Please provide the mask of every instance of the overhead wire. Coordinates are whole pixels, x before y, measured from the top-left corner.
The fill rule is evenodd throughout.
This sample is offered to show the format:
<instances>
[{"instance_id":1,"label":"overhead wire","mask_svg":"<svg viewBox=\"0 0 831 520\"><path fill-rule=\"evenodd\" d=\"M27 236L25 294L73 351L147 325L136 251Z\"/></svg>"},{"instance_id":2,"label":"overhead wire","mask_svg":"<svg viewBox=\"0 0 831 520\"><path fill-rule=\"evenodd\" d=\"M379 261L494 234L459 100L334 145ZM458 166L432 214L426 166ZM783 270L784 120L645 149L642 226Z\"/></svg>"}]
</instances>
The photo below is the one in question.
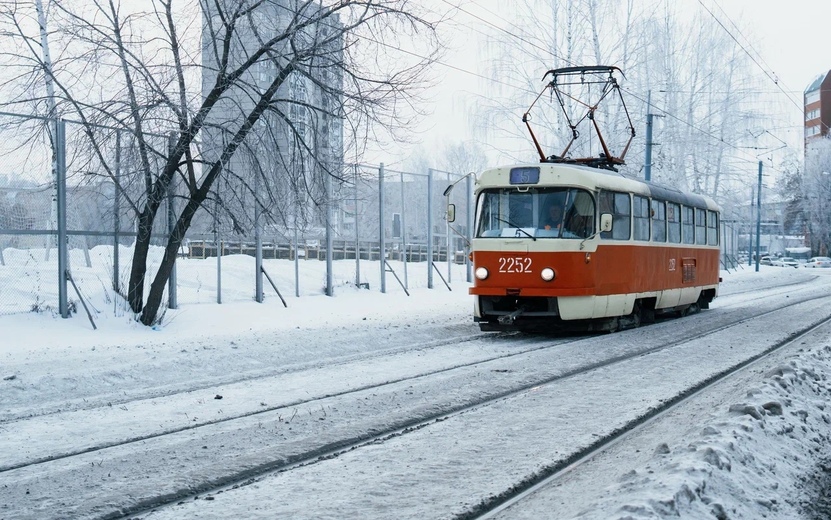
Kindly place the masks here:
<instances>
[{"instance_id":1,"label":"overhead wire","mask_svg":"<svg viewBox=\"0 0 831 520\"><path fill-rule=\"evenodd\" d=\"M509 31L502 27L500 27L485 19L459 6L452 3L448 0L440 0L455 9L460 11L512 37L517 39L521 42L549 54L553 57L561 60L568 64L573 66L578 64L564 57L559 56L550 49L541 46L524 38L515 32ZM481 9L495 16L499 15L481 5L476 5ZM508 22L510 26L516 29L522 29L512 24ZM485 33L480 32L472 28L476 32L485 35Z\"/></svg>"},{"instance_id":2,"label":"overhead wire","mask_svg":"<svg viewBox=\"0 0 831 520\"><path fill-rule=\"evenodd\" d=\"M496 79L478 73L440 60L432 60L432 62L445 67L449 69L464 73L471 76L517 89L525 90L530 93L536 93L521 86ZM422 54L399 47L376 39L365 35L355 34L356 37L403 53L424 60L430 60L430 58ZM458 6L453 5L452 3L446 0L440 0L452 7L478 19L494 28L507 32L503 29L482 18L481 18ZM465 26L466 28L485 36L488 35L472 26ZM286 6L278 5L278 8L288 11L292 11ZM547 50L539 46L535 46L539 49ZM527 43L534 45L533 43L525 41ZM569 63L566 59L560 58Z\"/></svg>"},{"instance_id":3,"label":"overhead wire","mask_svg":"<svg viewBox=\"0 0 831 520\"><path fill-rule=\"evenodd\" d=\"M573 65L574 63L567 59L557 55L550 50L535 44L521 37L516 33L495 25L489 21L459 6L455 5L448 0L441 0L446 4L498 30L507 34L512 38L516 38L523 43L530 45L535 48ZM698 127L662 109L658 109L665 115L684 125L688 126L694 130L701 133L742 153L742 148L727 142L722 138ZM731 35L733 39L758 66L758 63L742 44ZM629 89L624 89L637 99L645 103L647 102L641 97L635 94ZM773 137L778 141L785 144L783 140L768 131L767 133ZM720 21L708 10L715 20L730 34ZM490 13L495 15L495 13L480 5L478 7ZM740 159L749 162L756 162L755 160L745 159ZM783 91L781 85L776 84L780 91ZM516 26L508 22L508 25L517 28Z\"/></svg>"},{"instance_id":4,"label":"overhead wire","mask_svg":"<svg viewBox=\"0 0 831 520\"><path fill-rule=\"evenodd\" d=\"M748 154L745 148L735 145L712 133L696 126L661 108L651 104L652 108L659 111L662 115L674 120L688 127L741 153ZM631 96L645 103L647 101L628 88L622 88ZM739 157L734 157L738 160L752 164L758 163L758 156L754 159L747 159ZM765 131L781 142L785 143L773 134ZM776 171L780 173L785 173L780 170L771 166ZM766 151L773 151L771 150L763 149ZM762 148L753 148L757 150Z\"/></svg>"},{"instance_id":5,"label":"overhead wire","mask_svg":"<svg viewBox=\"0 0 831 520\"><path fill-rule=\"evenodd\" d=\"M804 111L804 107L791 97L780 84L779 79L774 77L766 68L762 66L756 58L736 37L722 22L704 3L703 0L698 0L700 5L705 9L716 22L750 58L753 62L779 89L801 112ZM711 0L718 7L736 28L740 35L741 33L724 10L718 4L715 0ZM760 53L756 52L763 61Z\"/></svg>"},{"instance_id":6,"label":"overhead wire","mask_svg":"<svg viewBox=\"0 0 831 520\"><path fill-rule=\"evenodd\" d=\"M453 8L519 41L565 62L571 65L576 64L567 58L559 56L550 49L541 46L524 38L515 32L510 31L466 9L447 0L440 0ZM455 65L438 60L432 60L436 64L488 81L531 93L526 87L517 85L483 75ZM722 138L702 129L663 109L658 108L653 104L649 105L657 109L670 118L738 151L745 153L741 148L727 142ZM356 35L360 38L404 53L420 59L429 60L427 56L363 35ZM749 52L706 6L699 0L701 4L715 20L759 67L764 70L758 62ZM646 104L645 100L630 89L624 88L630 95ZM466 28L483 35L488 35L474 27L462 25ZM480 5L478 7L492 14L496 14ZM784 142L769 131L768 133L779 141ZM513 28L520 29L511 23L507 22ZM777 87L784 92L781 86L777 82ZM746 162L756 162L751 160L745 159Z\"/></svg>"}]
</instances>

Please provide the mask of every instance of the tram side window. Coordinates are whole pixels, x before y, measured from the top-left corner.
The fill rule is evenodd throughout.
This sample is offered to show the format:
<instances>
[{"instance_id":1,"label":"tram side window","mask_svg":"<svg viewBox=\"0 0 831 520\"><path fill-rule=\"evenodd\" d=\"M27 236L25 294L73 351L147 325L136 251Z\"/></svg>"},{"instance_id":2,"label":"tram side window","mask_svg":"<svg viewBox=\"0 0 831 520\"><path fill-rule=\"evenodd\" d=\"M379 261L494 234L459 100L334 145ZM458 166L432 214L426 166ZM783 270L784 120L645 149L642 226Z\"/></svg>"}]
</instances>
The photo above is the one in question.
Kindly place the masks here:
<instances>
[{"instance_id":1,"label":"tram side window","mask_svg":"<svg viewBox=\"0 0 831 520\"><path fill-rule=\"evenodd\" d=\"M694 212L694 208L686 206L682 206L682 228L683 242L686 244L693 244L695 241Z\"/></svg>"},{"instance_id":2,"label":"tram side window","mask_svg":"<svg viewBox=\"0 0 831 520\"><path fill-rule=\"evenodd\" d=\"M586 238L590 236L594 233L595 206L594 199L585 190L571 190L574 192L572 205L566 209L565 220L565 228L562 235L565 238Z\"/></svg>"},{"instance_id":3,"label":"tram side window","mask_svg":"<svg viewBox=\"0 0 831 520\"><path fill-rule=\"evenodd\" d=\"M669 242L676 243L681 243L681 232L680 205L676 203L666 203L667 211L668 233Z\"/></svg>"},{"instance_id":4,"label":"tram side window","mask_svg":"<svg viewBox=\"0 0 831 520\"><path fill-rule=\"evenodd\" d=\"M706 210L697 208L695 210L695 244L702 245L706 244Z\"/></svg>"},{"instance_id":5,"label":"tram side window","mask_svg":"<svg viewBox=\"0 0 831 520\"><path fill-rule=\"evenodd\" d=\"M652 200L652 240L656 242L666 242L667 235L666 224L666 209L664 201Z\"/></svg>"},{"instance_id":6,"label":"tram side window","mask_svg":"<svg viewBox=\"0 0 831 520\"><path fill-rule=\"evenodd\" d=\"M716 212L712 211L707 211L707 231L708 245L719 245L718 228L718 216Z\"/></svg>"},{"instance_id":7,"label":"tram side window","mask_svg":"<svg viewBox=\"0 0 831 520\"><path fill-rule=\"evenodd\" d=\"M628 240L631 234L630 229L631 211L629 194L605 191L600 193L600 214L609 213L613 214L613 222L612 231L608 232L601 232L601 238L605 239L624 240Z\"/></svg>"},{"instance_id":8,"label":"tram side window","mask_svg":"<svg viewBox=\"0 0 831 520\"><path fill-rule=\"evenodd\" d=\"M650 237L650 214L649 199L641 196L635 195L633 200L634 202L633 212L634 220L634 239L641 241L649 241Z\"/></svg>"}]
</instances>

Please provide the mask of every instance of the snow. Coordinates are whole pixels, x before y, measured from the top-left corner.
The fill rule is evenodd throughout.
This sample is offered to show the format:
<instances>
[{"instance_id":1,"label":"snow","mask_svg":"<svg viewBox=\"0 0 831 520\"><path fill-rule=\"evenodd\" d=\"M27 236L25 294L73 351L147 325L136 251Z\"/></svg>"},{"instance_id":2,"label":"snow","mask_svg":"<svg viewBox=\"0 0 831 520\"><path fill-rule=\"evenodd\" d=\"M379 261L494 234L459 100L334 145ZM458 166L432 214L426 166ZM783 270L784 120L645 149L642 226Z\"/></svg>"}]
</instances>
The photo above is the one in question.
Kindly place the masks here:
<instances>
[{"instance_id":1,"label":"snow","mask_svg":"<svg viewBox=\"0 0 831 520\"><path fill-rule=\"evenodd\" d=\"M387 272L387 294L380 293L380 263L362 261L361 277L372 289L355 289L355 261L335 261L334 298L323 295L325 261L301 260L301 297L294 297L294 263L271 260L265 266L288 302L286 308L266 284L266 302L253 303L253 258L223 258L223 290L231 296L221 306L211 302L216 259L179 261L180 300L182 308L168 311L160 327L139 326L103 283L93 284L83 267L74 267L99 327L94 331L82 311L65 320L48 311L0 317L0 518L95 517L102 510L84 509L84 496L115 504L125 500L118 482L130 481L136 493L182 485L233 464L254 469L278 434L286 457L303 452L310 439L322 443L345 432L369 430L422 414L436 404L415 376L431 369L484 359L494 352L526 349L531 357L498 359L483 375L474 368L446 384L447 400L460 403L514 386L533 371L549 370L552 377L569 369L551 362L588 352L580 342L537 350L540 338L516 336L510 345L465 342L477 336L464 266L452 265L450 291L437 275L428 290L426 264L407 266L410 297ZM642 433L588 462L557 490L541 491L495 516L502 518L574 518L809 518L805 508L822 492L821 469L829 454L831 349L828 333L818 330L813 340L678 408L672 419L644 424ZM645 355L630 362L621 374L639 378L640 398L622 397L632 383L610 369L596 371L596 395L579 395L587 381L572 381L507 398L501 402L286 473L279 473L143 515L147 518L389 518L452 517L480 500L464 493L467 487L495 495L569 451L583 447L626 422L626 415L661 404L648 387L655 380L670 394L710 369L708 361L694 367L674 366L671 356ZM722 293L713 305L758 305L751 288L780 287L813 278L820 295L831 280L831 271L764 267L757 274L751 267L723 273ZM727 352L739 359L752 350L755 337L787 335L788 327L771 324L770 330L748 330L735 336L691 342L688 349L716 365ZM624 353L661 335L671 335L678 324L666 323L617 334L610 354ZM162 444L136 456L125 449L102 455L105 447L126 438L148 439L160 431L178 431ZM86 450L90 453L52 463L66 481L51 483L25 464L41 457ZM380 397L368 391L363 409L340 395L351 389L368 387L387 380L400 388ZM782 314L781 320L810 322L826 315L821 305L809 303ZM316 394L327 396L318 408L291 417L292 404ZM270 416L249 415L261 429L216 421L225 416L245 417L262 408L273 410ZM179 473L176 468L234 443L221 457ZM203 441L193 444L191 424L210 425ZM482 424L512 425L510 440L501 428L476 430ZM478 459L472 466L456 467L451 461ZM403 264L389 263L403 279ZM92 257L112 255L95 249ZM448 265L438 264L446 279Z\"/></svg>"}]
</instances>

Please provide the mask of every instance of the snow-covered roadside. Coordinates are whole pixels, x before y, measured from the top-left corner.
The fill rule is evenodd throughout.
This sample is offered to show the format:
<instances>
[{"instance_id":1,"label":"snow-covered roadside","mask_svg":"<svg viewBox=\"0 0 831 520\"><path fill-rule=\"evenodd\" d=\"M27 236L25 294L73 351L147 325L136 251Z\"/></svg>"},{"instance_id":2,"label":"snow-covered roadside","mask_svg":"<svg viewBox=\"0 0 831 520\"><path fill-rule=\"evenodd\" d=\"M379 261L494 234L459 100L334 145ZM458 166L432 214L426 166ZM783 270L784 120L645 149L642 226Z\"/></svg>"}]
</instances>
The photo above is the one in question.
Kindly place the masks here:
<instances>
[{"instance_id":1,"label":"snow-covered roadside","mask_svg":"<svg viewBox=\"0 0 831 520\"><path fill-rule=\"evenodd\" d=\"M639 519L678 518L754 519L759 518L828 518L829 506L815 503L816 498L828 490L829 475L827 461L831 436L831 412L829 402L831 394L831 342L827 341L803 352L765 374L757 386L748 389L746 399L736 402L724 409L714 410L710 421L700 425L699 436L674 446L658 445L648 464L626 474L620 482L604 490L604 498L591 505L579 518Z\"/></svg>"},{"instance_id":2,"label":"snow-covered roadside","mask_svg":"<svg viewBox=\"0 0 831 520\"><path fill-rule=\"evenodd\" d=\"M558 518L631 520L644 519L788 519L824 520L831 517L831 428L831 337L827 326L812 333L809 338L776 355L734 379L716 386L709 395L683 406L661 422L648 425L636 438L613 447L611 452L592 459L579 475L571 475L552 492L539 491L517 506L494 516L499 519L531 519L555 510ZM763 269L760 274L748 269L726 274L720 302L742 300L744 290L766 284L774 278L784 286L807 276L823 284L831 280L831 272L824 270Z\"/></svg>"},{"instance_id":3,"label":"snow-covered roadside","mask_svg":"<svg viewBox=\"0 0 831 520\"><path fill-rule=\"evenodd\" d=\"M729 518L787 518L781 496L806 496L809 490L794 488L819 455L811 451L828 435L828 428L813 402L821 398L826 375L831 375L831 356L827 341L815 351L804 353L785 364L779 371L753 386L749 398L733 403L744 406L736 411L713 409L713 416L697 438L659 450L649 464L609 490L607 500L596 503L584 518L670 518L678 512L684 518L719 517L709 507L719 503ZM0 352L0 366L42 363L54 372L67 374L88 372L92 364L111 364L120 360L124 378L147 369L141 357L167 359L184 348L248 340L300 330L311 330L322 341L314 346L320 355L332 355L332 346L324 341L346 330L366 329L367 346L390 345L389 329L404 328L415 320L436 327L446 322L461 320L475 330L469 314L471 305L463 283L457 282L453 291L417 289L409 299L402 292L384 295L373 291L339 289L337 298L313 296L290 300L289 310L273 300L263 306L250 302L222 305L187 306L173 315L168 324L155 331L136 326L124 316L111 318L109 330L79 333L86 326L81 316L66 321L44 315L26 315L33 320L5 320L28 334ZM787 283L813 276L827 276L831 274L769 267L759 274L748 270L723 274L725 281L721 291L725 300L741 300L741 290ZM69 387L40 388L40 395L52 393L56 400L69 391ZM204 363L206 369L216 361L216 353L191 358ZM763 405L776 401L782 405L782 415L771 414ZM798 413L799 409L810 412L804 423ZM812 377L804 367L814 367L818 379ZM759 409L758 419L746 414ZM67 384L75 384L73 377L66 377ZM280 341L268 346L279 350ZM124 348L131 345L145 347L149 349ZM16 339L13 332L4 338ZM151 354L135 354L151 349Z\"/></svg>"},{"instance_id":4,"label":"snow-covered roadside","mask_svg":"<svg viewBox=\"0 0 831 520\"><path fill-rule=\"evenodd\" d=\"M182 259L178 260L179 308L166 311L161 325L150 329L136 322L124 303L114 295L112 289L98 281L81 286L98 330L93 329L81 305L69 319L61 319L52 308L45 308L38 312L0 316L0 367L8 356L48 356L49 351L68 353L86 347L97 347L199 342L203 340L227 341L254 333L277 333L290 330L330 330L345 326L376 327L404 326L446 320L447 313L453 313L453 319L464 319L474 331L471 315L472 302L467 292L465 265L452 264L449 290L434 271L434 289L427 289L427 263L408 263L406 279L403 263L395 261L388 262L403 281L407 281L409 297L390 273L386 273L386 293L380 293L381 277L378 262L361 261L360 278L371 290L355 288L355 260L333 261L334 298L325 296L321 290L326 278L326 262L314 260L301 261L296 282L294 263L287 260L268 260L269 272L286 302L286 307L267 283L264 303L254 302L254 258L243 255L223 256L223 304L215 304L215 294L200 287L199 280L215 279L215 259ZM0 288L9 281L3 276L13 276L17 271L10 267L0 270ZM109 251L100 245L91 252L105 258ZM441 264L441 276L448 279L448 267ZM301 287L300 297L294 295L295 282ZM245 298L229 299L228 294L244 294Z\"/></svg>"}]
</instances>

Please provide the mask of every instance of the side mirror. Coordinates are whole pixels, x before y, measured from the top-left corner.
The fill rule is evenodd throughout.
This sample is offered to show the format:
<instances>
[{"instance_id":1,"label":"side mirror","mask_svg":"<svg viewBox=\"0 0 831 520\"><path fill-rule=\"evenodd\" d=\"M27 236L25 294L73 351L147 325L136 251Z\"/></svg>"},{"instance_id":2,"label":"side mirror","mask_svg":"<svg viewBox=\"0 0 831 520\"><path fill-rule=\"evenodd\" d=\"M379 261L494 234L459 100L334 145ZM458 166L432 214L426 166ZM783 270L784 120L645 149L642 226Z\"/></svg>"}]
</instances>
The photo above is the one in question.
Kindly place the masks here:
<instances>
[{"instance_id":1,"label":"side mirror","mask_svg":"<svg viewBox=\"0 0 831 520\"><path fill-rule=\"evenodd\" d=\"M448 204L447 209L446 216L447 222L451 223L456 221L455 220L455 204Z\"/></svg>"},{"instance_id":2,"label":"side mirror","mask_svg":"<svg viewBox=\"0 0 831 520\"><path fill-rule=\"evenodd\" d=\"M613 218L612 214L608 213L602 213L600 219L600 228L601 232L608 232L612 230Z\"/></svg>"}]
</instances>

